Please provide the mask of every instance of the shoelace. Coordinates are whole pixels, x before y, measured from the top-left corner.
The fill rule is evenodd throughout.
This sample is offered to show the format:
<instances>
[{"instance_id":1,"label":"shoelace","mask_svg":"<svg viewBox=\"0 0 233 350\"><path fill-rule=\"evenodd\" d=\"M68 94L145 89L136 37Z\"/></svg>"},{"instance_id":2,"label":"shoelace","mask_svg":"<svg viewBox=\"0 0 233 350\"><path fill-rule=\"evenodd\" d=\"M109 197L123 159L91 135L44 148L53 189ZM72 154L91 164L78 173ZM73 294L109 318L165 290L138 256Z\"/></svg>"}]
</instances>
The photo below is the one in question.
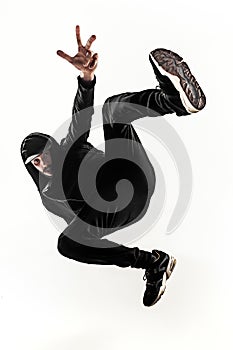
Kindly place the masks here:
<instances>
[{"instance_id":1,"label":"shoelace","mask_svg":"<svg viewBox=\"0 0 233 350\"><path fill-rule=\"evenodd\" d=\"M154 285L158 282L152 281L154 282L149 281L150 275L153 273L155 276L155 274L159 272L158 271L156 267L157 266L152 266L147 269L146 270L144 275L143 278L144 281L147 280L147 285ZM159 252L156 251L157 257L155 255L154 258L155 259L153 264L157 262L159 260L160 256ZM161 90L159 86L158 88L160 90ZM153 272L152 272L151 270L153 270Z\"/></svg>"},{"instance_id":2,"label":"shoelace","mask_svg":"<svg viewBox=\"0 0 233 350\"><path fill-rule=\"evenodd\" d=\"M157 282L159 281L156 280L152 282L149 282L147 279L146 286L157 286ZM143 277L143 280L146 280L147 278L147 274L148 274L150 273L146 272Z\"/></svg>"},{"instance_id":3,"label":"shoelace","mask_svg":"<svg viewBox=\"0 0 233 350\"><path fill-rule=\"evenodd\" d=\"M149 281L150 275L151 273L152 275L152 272L151 272L147 270L144 275L143 278L144 281L147 280L146 285L152 285L152 286L156 285L157 281L158 280L153 281ZM153 273L155 276L157 272L158 272L156 268L154 266L153 270Z\"/></svg>"}]
</instances>

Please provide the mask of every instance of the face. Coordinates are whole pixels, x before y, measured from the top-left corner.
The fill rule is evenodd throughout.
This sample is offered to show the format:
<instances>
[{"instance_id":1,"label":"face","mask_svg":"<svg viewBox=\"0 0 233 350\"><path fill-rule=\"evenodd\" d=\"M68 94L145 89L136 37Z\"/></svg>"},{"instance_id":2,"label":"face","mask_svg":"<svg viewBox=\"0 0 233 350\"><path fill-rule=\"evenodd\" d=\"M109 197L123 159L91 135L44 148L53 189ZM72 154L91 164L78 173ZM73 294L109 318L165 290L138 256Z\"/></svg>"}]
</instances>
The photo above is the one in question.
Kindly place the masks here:
<instances>
[{"instance_id":1,"label":"face","mask_svg":"<svg viewBox=\"0 0 233 350\"><path fill-rule=\"evenodd\" d=\"M31 161L34 166L41 172L45 175L48 176L52 176L51 166L52 164L51 155L49 150L45 151Z\"/></svg>"}]
</instances>

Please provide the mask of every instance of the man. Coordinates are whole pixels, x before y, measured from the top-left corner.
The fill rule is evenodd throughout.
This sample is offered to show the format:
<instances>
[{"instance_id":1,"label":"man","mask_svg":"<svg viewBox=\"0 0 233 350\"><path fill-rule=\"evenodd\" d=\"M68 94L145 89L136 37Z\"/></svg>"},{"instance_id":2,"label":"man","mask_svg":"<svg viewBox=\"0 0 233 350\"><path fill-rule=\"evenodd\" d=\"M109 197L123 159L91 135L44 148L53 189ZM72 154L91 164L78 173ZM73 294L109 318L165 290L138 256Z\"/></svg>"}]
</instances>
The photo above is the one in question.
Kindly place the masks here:
<instances>
[{"instance_id":1,"label":"man","mask_svg":"<svg viewBox=\"0 0 233 350\"><path fill-rule=\"evenodd\" d=\"M21 145L21 155L27 170L35 182L44 206L48 210L64 219L68 225L58 240L58 251L66 257L81 262L90 264L111 265L145 269L146 288L143 299L143 305L148 306L154 305L160 298L166 289L166 282L173 270L176 263L176 258L154 248L151 252L142 250L137 247L131 248L115 243L103 237L121 228L128 226L141 219L145 214L155 187L155 173L138 136L131 122L144 116L155 117L174 113L178 116L190 115L204 109L206 100L203 92L187 65L180 56L171 51L164 49L153 50L149 55L149 59L160 87L132 93L128 92L110 97L105 101L102 111L103 115L103 125L105 141L105 152L100 151L87 141L91 125L91 119L94 112L93 106L94 100L94 88L96 81L95 71L98 63L98 54L90 50L92 44L96 38L93 34L84 47L80 37L80 28L76 25L76 34L78 46L78 52L73 58L60 50L56 53L69 62L81 72L78 78L78 88L73 105L72 118L67 135L59 143L51 136L38 132L29 134L23 141ZM98 164L103 165L100 169L96 178L96 187L98 191L98 195L91 189L88 203L85 199L79 185L78 176L82 162L89 154L88 163L90 167L93 163L93 172ZM119 201L115 205L117 186L121 179L126 179L133 185L133 191L131 199L128 204L120 208ZM98 210L99 196L103 197L107 206L105 210ZM92 172L86 172L86 190L90 185ZM123 197L123 203L127 202L128 192L123 190L118 197ZM122 154L121 158L113 159L115 154ZM125 185L121 182L121 190ZM120 139L119 143L112 142Z\"/></svg>"}]
</instances>

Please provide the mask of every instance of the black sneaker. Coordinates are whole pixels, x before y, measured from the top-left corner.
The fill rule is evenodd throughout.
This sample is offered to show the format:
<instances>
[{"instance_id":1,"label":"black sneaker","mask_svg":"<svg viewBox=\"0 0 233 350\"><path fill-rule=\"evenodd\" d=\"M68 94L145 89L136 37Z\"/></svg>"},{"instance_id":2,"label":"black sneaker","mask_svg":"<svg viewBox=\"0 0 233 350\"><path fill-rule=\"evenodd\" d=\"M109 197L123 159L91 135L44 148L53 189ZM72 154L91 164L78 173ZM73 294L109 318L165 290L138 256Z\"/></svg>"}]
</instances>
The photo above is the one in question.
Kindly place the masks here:
<instances>
[{"instance_id":1,"label":"black sneaker","mask_svg":"<svg viewBox=\"0 0 233 350\"><path fill-rule=\"evenodd\" d=\"M154 72L162 90L169 95L175 95L179 93L182 104L188 113L194 113L199 111L203 109L206 103L206 98L203 92L195 78L192 74L188 66L179 55L169 50L160 48L152 51L149 55L149 59L152 65Z\"/></svg>"},{"instance_id":2,"label":"black sneaker","mask_svg":"<svg viewBox=\"0 0 233 350\"><path fill-rule=\"evenodd\" d=\"M166 288L166 282L169 278L176 264L176 259L161 251L157 250L153 250L152 253L157 259L148 269L147 267L145 274L143 278L147 280L146 285L146 289L144 294L143 301L144 306L151 306L155 304L159 300L163 294Z\"/></svg>"}]
</instances>

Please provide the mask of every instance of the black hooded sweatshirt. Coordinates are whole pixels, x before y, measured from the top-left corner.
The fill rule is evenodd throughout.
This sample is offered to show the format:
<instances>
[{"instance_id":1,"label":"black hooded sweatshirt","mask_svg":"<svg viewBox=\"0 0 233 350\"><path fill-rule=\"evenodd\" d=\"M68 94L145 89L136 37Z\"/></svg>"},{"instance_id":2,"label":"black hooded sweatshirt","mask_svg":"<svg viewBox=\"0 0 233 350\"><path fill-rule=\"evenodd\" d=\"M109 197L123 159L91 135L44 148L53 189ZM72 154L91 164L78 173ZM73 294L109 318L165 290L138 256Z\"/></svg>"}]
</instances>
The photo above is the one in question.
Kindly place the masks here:
<instances>
[{"instance_id":1,"label":"black hooded sweatshirt","mask_svg":"<svg viewBox=\"0 0 233 350\"><path fill-rule=\"evenodd\" d=\"M103 159L105 153L95 148L91 143L87 142L89 135L91 125L91 121L94 111L93 105L94 101L94 88L96 81L96 77L90 82L86 82L78 75L78 87L73 106L72 113L72 119L66 137L61 139L60 144L51 136L43 133L37 132L32 133L25 137L21 144L21 155L25 166L37 187L43 204L47 210L63 218L69 224L85 205L85 201L81 194L78 184L77 177L80 164L87 153L91 154L91 160L98 159ZM49 177L38 171L32 163L25 164L26 160L29 156L40 153L46 149L50 150L52 162L52 176ZM81 112L85 109L85 113Z\"/></svg>"}]
</instances>

